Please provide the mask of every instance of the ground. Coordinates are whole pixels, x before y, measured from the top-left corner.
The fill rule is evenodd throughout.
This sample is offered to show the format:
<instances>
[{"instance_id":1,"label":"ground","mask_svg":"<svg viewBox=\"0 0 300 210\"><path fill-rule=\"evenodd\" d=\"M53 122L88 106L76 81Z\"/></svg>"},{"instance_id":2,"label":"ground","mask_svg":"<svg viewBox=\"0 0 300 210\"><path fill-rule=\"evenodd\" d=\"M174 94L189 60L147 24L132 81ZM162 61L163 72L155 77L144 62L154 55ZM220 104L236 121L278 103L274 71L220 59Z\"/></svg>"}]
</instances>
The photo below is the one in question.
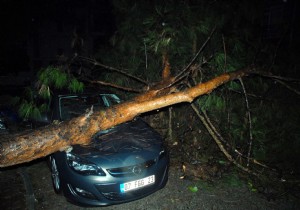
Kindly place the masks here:
<instances>
[{"instance_id":1,"label":"ground","mask_svg":"<svg viewBox=\"0 0 300 210\"><path fill-rule=\"evenodd\" d=\"M139 200L123 204L106 207L83 208L72 204L66 201L64 197L55 193L52 187L50 172L45 160L42 159L21 167L17 167L0 169L0 204L2 210L10 209L13 210L31 210L35 209L39 210L43 209L48 210L54 209L75 210L85 209L122 210L140 210L144 209L153 210L195 209L265 209L300 209L300 201L290 196L283 196L275 200L268 201L264 196L256 192L252 192L243 181L236 185L229 184L221 180L215 182L210 184L200 180L181 179L182 172L179 164L172 164L169 173L169 180L166 187L147 197ZM190 187L197 187L198 191L193 192Z\"/></svg>"}]
</instances>

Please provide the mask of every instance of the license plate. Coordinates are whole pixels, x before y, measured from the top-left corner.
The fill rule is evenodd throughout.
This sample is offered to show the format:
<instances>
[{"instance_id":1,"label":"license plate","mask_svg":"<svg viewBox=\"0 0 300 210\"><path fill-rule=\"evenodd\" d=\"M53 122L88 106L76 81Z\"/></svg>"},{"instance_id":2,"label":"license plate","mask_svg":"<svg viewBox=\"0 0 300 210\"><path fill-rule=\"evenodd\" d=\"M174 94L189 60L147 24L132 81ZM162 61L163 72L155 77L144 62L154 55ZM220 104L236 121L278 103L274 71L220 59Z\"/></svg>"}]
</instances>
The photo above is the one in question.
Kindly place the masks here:
<instances>
[{"instance_id":1,"label":"license plate","mask_svg":"<svg viewBox=\"0 0 300 210\"><path fill-rule=\"evenodd\" d=\"M154 183L155 183L155 175L150 175L152 176L145 177L145 178L133 181L120 184L120 190L122 193L133 190L144 187L148 185L150 185Z\"/></svg>"}]
</instances>

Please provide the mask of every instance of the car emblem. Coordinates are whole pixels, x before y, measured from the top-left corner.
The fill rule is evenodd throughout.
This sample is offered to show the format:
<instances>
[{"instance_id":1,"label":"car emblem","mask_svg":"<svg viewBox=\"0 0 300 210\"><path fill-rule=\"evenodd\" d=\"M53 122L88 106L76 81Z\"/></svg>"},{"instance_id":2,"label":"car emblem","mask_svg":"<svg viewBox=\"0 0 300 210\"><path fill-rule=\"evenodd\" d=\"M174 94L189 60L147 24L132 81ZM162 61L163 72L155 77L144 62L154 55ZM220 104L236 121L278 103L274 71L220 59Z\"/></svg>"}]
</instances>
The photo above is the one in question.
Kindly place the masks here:
<instances>
[{"instance_id":1,"label":"car emblem","mask_svg":"<svg viewBox=\"0 0 300 210\"><path fill-rule=\"evenodd\" d=\"M139 166L134 166L132 170L133 173L137 175L141 174L142 172L142 168Z\"/></svg>"}]
</instances>

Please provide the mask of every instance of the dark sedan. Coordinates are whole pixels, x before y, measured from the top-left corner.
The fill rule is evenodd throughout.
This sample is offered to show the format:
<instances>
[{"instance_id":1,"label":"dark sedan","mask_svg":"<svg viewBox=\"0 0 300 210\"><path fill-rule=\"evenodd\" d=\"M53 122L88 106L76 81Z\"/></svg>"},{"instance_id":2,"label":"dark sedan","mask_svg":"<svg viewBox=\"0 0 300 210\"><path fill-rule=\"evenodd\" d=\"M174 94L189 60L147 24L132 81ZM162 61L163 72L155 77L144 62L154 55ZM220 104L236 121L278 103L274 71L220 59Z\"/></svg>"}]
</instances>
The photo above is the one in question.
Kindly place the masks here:
<instances>
[{"instance_id":1,"label":"dark sedan","mask_svg":"<svg viewBox=\"0 0 300 210\"><path fill-rule=\"evenodd\" d=\"M108 130L98 132L93 138L91 144L87 146L74 145L69 151L54 153L49 157L54 189L58 194L62 191L67 200L77 204L85 205L100 206L122 203L138 199L146 196L164 187L168 178L168 171L169 157L164 144L163 140L159 134L140 118L138 118L132 121L118 125ZM103 109L121 101L115 94L68 94L66 95L58 95L55 99L52 113L53 119L62 120L67 120L75 116L84 112L93 105L94 109Z\"/></svg>"}]
</instances>

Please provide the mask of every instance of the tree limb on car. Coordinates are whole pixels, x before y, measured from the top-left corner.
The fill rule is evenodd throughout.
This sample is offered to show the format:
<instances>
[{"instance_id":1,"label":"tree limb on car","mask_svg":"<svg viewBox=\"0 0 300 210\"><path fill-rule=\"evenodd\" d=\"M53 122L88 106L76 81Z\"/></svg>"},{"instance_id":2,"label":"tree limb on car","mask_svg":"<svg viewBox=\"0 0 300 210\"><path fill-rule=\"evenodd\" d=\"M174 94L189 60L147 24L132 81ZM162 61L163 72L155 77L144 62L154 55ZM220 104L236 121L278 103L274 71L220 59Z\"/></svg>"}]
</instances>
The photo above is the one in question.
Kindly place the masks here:
<instances>
[{"instance_id":1,"label":"tree limb on car","mask_svg":"<svg viewBox=\"0 0 300 210\"><path fill-rule=\"evenodd\" d=\"M0 167L5 167L27 162L46 156L60 150L65 150L72 145L79 144L88 144L95 133L101 130L105 130L116 125L129 121L140 114L179 103L186 102L191 102L196 98L204 94L208 94L221 85L228 82L245 76L252 72L253 68L251 66L243 69L232 72L225 73L210 80L185 90L173 93L164 91L162 95L159 90L153 91L150 95L148 91L132 100L111 107L104 111L95 112L88 115L83 115L68 121L50 125L33 131L28 133L21 133L13 135L2 136L0 144Z\"/></svg>"}]
</instances>

